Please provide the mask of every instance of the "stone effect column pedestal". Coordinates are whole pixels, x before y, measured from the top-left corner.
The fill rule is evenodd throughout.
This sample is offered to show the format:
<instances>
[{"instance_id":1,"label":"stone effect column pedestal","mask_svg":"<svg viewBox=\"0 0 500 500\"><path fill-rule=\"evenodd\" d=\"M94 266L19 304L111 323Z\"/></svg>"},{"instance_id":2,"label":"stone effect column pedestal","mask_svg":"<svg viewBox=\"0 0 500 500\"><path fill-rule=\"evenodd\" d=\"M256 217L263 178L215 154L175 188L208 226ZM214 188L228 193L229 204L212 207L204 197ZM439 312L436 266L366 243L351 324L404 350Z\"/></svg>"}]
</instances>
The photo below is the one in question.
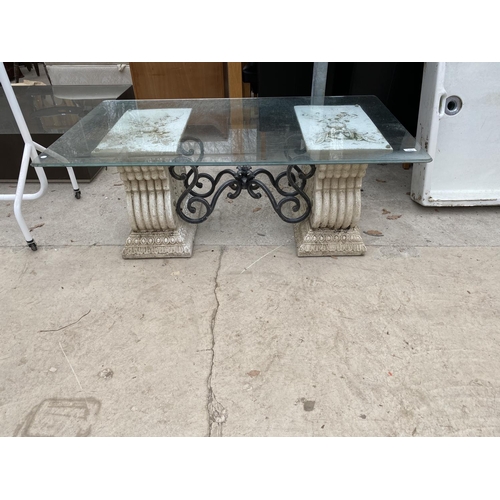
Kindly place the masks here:
<instances>
[{"instance_id":1,"label":"stone effect column pedestal","mask_svg":"<svg viewBox=\"0 0 500 500\"><path fill-rule=\"evenodd\" d=\"M312 256L364 255L366 249L357 226L360 218L361 208L361 191L362 179L366 172L368 164L339 164L335 165L317 165L314 177L307 184L306 190L313 203L311 214L309 218L295 225L294 228L298 257Z\"/></svg>"},{"instance_id":2,"label":"stone effect column pedestal","mask_svg":"<svg viewBox=\"0 0 500 500\"><path fill-rule=\"evenodd\" d=\"M186 223L178 217L175 208L176 201L184 189L182 183L173 178L165 167L156 166L146 167L117 167L125 188L128 215L132 230L126 241L122 254L123 259L150 258L189 257L192 255L196 225Z\"/></svg>"}]
</instances>

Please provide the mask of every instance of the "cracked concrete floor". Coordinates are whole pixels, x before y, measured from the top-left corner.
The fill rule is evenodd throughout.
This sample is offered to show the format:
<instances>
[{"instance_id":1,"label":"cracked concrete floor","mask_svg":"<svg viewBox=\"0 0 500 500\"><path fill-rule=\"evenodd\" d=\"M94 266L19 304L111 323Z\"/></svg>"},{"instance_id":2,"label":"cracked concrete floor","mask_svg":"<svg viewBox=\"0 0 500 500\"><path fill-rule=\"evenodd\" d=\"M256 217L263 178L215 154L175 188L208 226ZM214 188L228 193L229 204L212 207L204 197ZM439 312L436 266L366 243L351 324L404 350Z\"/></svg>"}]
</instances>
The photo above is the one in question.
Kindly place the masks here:
<instances>
[{"instance_id":1,"label":"cracked concrete floor","mask_svg":"<svg viewBox=\"0 0 500 500\"><path fill-rule=\"evenodd\" d=\"M82 185L82 200L73 200L68 184L51 184L47 195L39 201L24 203L24 215L34 234L40 249L34 253L25 248L9 204L0 203L0 317L1 321L0 380L0 435L10 436L500 436L499 368L500 236L497 230L499 207L456 209L419 207L408 198L412 172L397 166L370 166L364 185L361 230L379 229L384 237L363 236L369 249L364 257L322 258L296 258L292 228L275 216L266 204L243 196L231 204L223 202L210 219L199 227L192 259L122 261L120 254L128 229L121 185L113 169L101 173L91 185ZM383 211L402 216L391 221ZM2 184L2 192L13 190Z\"/></svg>"}]
</instances>

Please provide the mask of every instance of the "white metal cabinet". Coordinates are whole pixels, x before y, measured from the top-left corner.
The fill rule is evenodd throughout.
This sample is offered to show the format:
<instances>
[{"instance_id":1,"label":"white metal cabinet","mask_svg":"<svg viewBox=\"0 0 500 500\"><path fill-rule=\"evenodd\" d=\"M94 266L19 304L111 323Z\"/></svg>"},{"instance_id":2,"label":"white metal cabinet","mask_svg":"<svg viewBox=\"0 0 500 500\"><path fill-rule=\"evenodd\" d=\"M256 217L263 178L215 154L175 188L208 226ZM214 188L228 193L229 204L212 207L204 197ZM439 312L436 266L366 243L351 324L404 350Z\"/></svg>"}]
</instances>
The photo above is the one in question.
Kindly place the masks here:
<instances>
[{"instance_id":1,"label":"white metal cabinet","mask_svg":"<svg viewBox=\"0 0 500 500\"><path fill-rule=\"evenodd\" d=\"M434 161L426 164L414 164L411 188L411 198L421 205L438 206L500 205L500 63L426 63L424 69L417 133L417 141L425 147Z\"/></svg>"}]
</instances>

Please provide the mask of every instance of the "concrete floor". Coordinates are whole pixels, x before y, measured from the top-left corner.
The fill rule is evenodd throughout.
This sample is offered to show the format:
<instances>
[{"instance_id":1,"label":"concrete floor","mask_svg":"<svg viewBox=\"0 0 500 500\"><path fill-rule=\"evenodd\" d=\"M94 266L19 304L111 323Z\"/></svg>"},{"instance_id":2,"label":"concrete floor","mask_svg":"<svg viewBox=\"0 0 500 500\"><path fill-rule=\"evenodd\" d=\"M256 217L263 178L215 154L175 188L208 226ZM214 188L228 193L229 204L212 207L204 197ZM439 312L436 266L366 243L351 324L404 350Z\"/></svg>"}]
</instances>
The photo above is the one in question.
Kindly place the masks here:
<instances>
[{"instance_id":1,"label":"concrete floor","mask_svg":"<svg viewBox=\"0 0 500 500\"><path fill-rule=\"evenodd\" d=\"M0 202L0 319L0 436L23 436L496 436L500 435L500 319L500 244L499 207L423 208L410 200L411 171L397 166L370 166L364 184L361 231L379 230L384 236L362 235L369 249L364 257L296 258L292 226L283 223L264 201L254 200L244 194L232 203L222 200L209 221L199 226L192 259L122 261L121 248L129 232L123 188L114 168L102 172L92 184L83 184L81 201L74 198L69 184L50 184L46 197L24 204L24 214L40 249L35 253L26 248L13 215L12 203ZM13 188L3 184L1 192L14 192ZM402 215L392 221L387 215Z\"/></svg>"}]
</instances>

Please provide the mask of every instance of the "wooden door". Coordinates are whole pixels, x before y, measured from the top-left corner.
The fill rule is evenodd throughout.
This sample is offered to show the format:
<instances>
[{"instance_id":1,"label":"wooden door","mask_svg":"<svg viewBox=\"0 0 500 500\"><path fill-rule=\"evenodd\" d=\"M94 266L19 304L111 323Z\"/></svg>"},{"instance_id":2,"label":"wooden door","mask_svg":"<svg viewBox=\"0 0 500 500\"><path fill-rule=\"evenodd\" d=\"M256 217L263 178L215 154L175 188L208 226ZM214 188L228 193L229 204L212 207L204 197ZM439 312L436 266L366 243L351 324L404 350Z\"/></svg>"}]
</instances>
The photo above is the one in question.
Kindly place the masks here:
<instances>
[{"instance_id":1,"label":"wooden door","mask_svg":"<svg viewBox=\"0 0 500 500\"><path fill-rule=\"evenodd\" d=\"M205 98L222 98L227 96L225 72L225 62L202 62L198 63L186 62L142 62L134 63L130 62L130 68L136 99L172 99Z\"/></svg>"}]
</instances>

